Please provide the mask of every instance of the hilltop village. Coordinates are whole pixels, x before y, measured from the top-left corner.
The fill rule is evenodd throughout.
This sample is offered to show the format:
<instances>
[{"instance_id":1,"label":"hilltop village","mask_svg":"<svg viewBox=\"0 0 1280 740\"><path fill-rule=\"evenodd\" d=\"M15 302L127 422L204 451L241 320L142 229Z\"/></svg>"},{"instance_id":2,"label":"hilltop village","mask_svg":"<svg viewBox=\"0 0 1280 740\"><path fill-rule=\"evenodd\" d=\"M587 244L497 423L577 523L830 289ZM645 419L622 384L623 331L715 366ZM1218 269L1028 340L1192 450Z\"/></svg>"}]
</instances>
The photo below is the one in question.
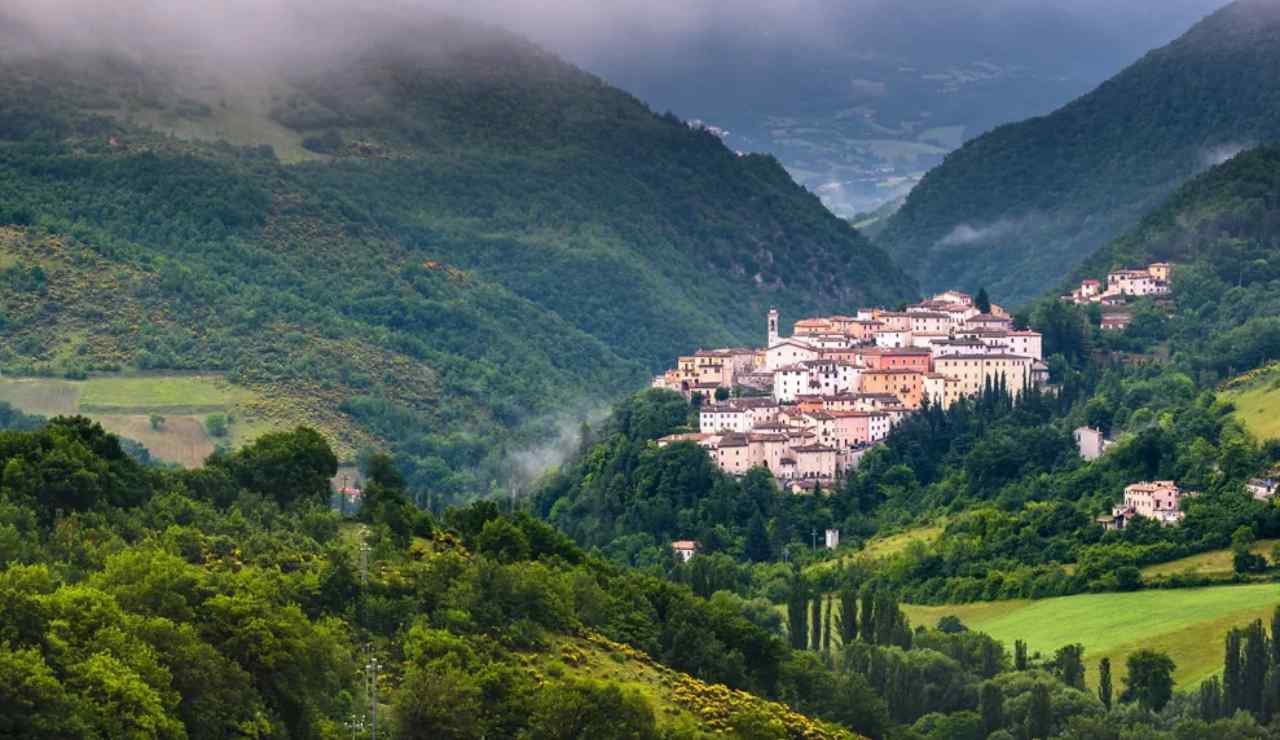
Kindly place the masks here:
<instances>
[{"instance_id":1,"label":"hilltop village","mask_svg":"<svg viewBox=\"0 0 1280 740\"><path fill-rule=\"evenodd\" d=\"M737 475L761 465L797 494L830 485L884 439L898 422L927 403L947 409L961 397L977 395L988 388L1017 397L1031 387L1043 387L1050 381L1039 332L1016 328L1010 314L997 304L979 304L969 293L948 291L899 311L860 309L853 315L797 320L791 337L781 336L779 311L769 311L766 347L702 350L678 359L676 367L655 378L652 385L681 393L699 407L699 432L665 437L659 445L690 440L705 448L723 471Z\"/></svg>"}]
</instances>

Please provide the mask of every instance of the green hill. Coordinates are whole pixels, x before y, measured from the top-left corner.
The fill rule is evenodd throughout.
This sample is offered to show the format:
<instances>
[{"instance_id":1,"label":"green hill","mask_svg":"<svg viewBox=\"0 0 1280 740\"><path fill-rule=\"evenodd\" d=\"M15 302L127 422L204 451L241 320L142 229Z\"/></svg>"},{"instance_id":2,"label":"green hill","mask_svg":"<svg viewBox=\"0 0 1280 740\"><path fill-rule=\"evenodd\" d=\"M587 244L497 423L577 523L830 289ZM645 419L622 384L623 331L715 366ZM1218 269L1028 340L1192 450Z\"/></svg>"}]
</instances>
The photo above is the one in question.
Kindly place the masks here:
<instances>
[{"instance_id":1,"label":"green hill","mask_svg":"<svg viewBox=\"0 0 1280 740\"><path fill-rule=\"evenodd\" d=\"M1181 183L1231 154L1280 134L1280 100L1274 92L1280 75L1280 6L1265 0L1239 0L1198 24L1177 41L1151 53L1092 92L1047 116L998 128L962 147L923 180L878 240L929 289L950 285L987 286L996 298L1017 303L1054 284L1099 247L1135 222Z\"/></svg>"},{"instance_id":2,"label":"green hill","mask_svg":"<svg viewBox=\"0 0 1280 740\"><path fill-rule=\"evenodd\" d=\"M1097 663L1107 656L1118 669L1123 663L1123 656L1143 647L1165 650L1178 666L1174 677L1182 686L1194 686L1200 681L1222 670L1222 644L1227 632L1254 619L1266 619L1280 602L1280 591L1272 583L1199 589L1151 590L1132 593L1090 594L1032 601L985 602L953 606L904 606L913 622L929 624L946 615L957 615L966 625L1011 645L1017 639L1026 641L1030 649L1051 659L1054 650L1077 641L1086 647L1087 681L1094 686L1097 681Z\"/></svg>"},{"instance_id":3,"label":"green hill","mask_svg":"<svg viewBox=\"0 0 1280 740\"><path fill-rule=\"evenodd\" d=\"M1280 279L1280 235L1273 227L1280 215L1280 149L1265 145L1240 154L1187 183L1130 230L1094 254L1072 275L1073 280L1085 277L1104 277L1108 270L1127 265L1144 265L1154 261L1170 261L1184 265L1196 264L1232 285L1245 286Z\"/></svg>"},{"instance_id":4,"label":"green hill","mask_svg":"<svg viewBox=\"0 0 1280 740\"><path fill-rule=\"evenodd\" d=\"M771 158L736 156L711 135L649 112L638 100L502 31L444 20L412 25L372 19L333 50L318 49L286 66L267 61L246 75L192 53L181 58L0 43L0 264L3 365L11 374L82 373L98 369L213 370L282 406L281 415L322 427L348 458L366 446L392 444L417 489L459 495L504 478L495 450L535 444L555 432L564 417L636 387L681 350L756 340L764 311L776 303L787 316L907 299L915 288L884 254L827 212Z\"/></svg>"},{"instance_id":5,"label":"green hill","mask_svg":"<svg viewBox=\"0 0 1280 740\"><path fill-rule=\"evenodd\" d=\"M1210 385L1280 358L1280 299L1275 288L1280 276L1280 241L1275 226L1280 216L1280 148L1264 146L1244 152L1186 183L1134 227L1091 256L1060 289L1086 276L1101 277L1111 268L1160 260L1174 261L1174 312L1167 317L1141 309L1128 334L1154 339L1170 339Z\"/></svg>"}]
</instances>

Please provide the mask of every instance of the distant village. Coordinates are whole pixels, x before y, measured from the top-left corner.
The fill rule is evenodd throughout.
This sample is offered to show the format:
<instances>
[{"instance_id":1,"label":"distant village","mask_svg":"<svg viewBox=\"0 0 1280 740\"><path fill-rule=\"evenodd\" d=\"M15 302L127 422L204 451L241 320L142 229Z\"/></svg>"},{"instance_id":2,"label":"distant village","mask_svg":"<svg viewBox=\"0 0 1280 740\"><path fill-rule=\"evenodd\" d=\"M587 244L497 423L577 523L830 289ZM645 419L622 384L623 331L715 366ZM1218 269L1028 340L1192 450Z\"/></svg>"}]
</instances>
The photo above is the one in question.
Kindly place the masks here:
<instances>
[{"instance_id":1,"label":"distant village","mask_svg":"<svg viewBox=\"0 0 1280 740\"><path fill-rule=\"evenodd\" d=\"M766 347L702 350L678 359L676 367L655 378L652 385L676 391L700 405L698 432L659 439L659 446L689 440L705 448L723 471L738 476L755 467L764 467L793 492L804 493L832 485L909 414L928 403L946 409L962 397L976 395L990 387L1017 397L1029 388L1047 385L1050 373L1042 357L1041 334L1016 327L1008 312L994 304L981 311L970 294L949 290L901 311L862 308L853 315L797 320L791 337L781 337L778 311L768 312Z\"/></svg>"}]
</instances>

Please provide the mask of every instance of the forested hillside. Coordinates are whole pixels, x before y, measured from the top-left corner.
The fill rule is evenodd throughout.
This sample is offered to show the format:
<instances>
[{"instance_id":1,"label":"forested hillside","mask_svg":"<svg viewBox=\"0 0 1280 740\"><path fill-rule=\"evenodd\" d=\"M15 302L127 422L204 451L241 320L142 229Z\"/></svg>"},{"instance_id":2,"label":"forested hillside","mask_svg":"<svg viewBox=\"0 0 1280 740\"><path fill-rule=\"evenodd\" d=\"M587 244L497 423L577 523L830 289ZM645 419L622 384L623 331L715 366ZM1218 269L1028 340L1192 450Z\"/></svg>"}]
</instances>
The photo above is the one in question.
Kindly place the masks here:
<instances>
[{"instance_id":1,"label":"forested hillside","mask_svg":"<svg viewBox=\"0 0 1280 740\"><path fill-rule=\"evenodd\" d=\"M766 308L776 303L787 316L905 298L915 290L887 257L827 212L770 158L736 156L712 136L651 113L631 97L503 32L442 20L415 28L373 21L353 26L350 39L287 64L273 58L249 72L212 70L196 49L186 56L42 46L28 38L6 48L0 94L0 266L3 270L3 364L10 372L72 374L104 369L219 370L281 406L281 417L318 425L348 458L365 446L392 443L416 490L458 495L502 481L494 449L522 447L550 434L561 416L613 398L681 349L755 341Z\"/></svg>"},{"instance_id":2,"label":"forested hillside","mask_svg":"<svg viewBox=\"0 0 1280 740\"><path fill-rule=\"evenodd\" d=\"M1184 181L1234 153L1280 135L1280 100L1273 94L1280 76L1280 6L1268 0L1239 0L1201 22L1173 44L1153 52L1094 91L1048 116L999 128L965 145L929 174L894 217L879 240L928 289L945 285L988 286L995 298L1017 303L1056 283L1103 244L1133 224Z\"/></svg>"}]
</instances>

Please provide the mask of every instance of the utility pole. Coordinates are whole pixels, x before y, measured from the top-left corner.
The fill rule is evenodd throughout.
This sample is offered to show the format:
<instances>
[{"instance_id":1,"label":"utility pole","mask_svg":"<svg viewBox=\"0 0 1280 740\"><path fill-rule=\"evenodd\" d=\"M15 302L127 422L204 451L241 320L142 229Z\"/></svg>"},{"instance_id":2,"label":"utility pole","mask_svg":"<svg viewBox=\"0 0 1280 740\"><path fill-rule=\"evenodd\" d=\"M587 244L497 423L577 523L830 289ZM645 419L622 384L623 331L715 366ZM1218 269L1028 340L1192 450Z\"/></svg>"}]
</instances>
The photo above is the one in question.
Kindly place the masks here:
<instances>
[{"instance_id":1,"label":"utility pole","mask_svg":"<svg viewBox=\"0 0 1280 740\"><path fill-rule=\"evenodd\" d=\"M362 585L363 587L367 588L369 559L371 548L365 540L367 533L367 528L362 526L360 530L359 563Z\"/></svg>"},{"instance_id":2,"label":"utility pole","mask_svg":"<svg viewBox=\"0 0 1280 740\"><path fill-rule=\"evenodd\" d=\"M811 530L812 546L812 550L816 553L816 538L817 534L816 529Z\"/></svg>"},{"instance_id":3,"label":"utility pole","mask_svg":"<svg viewBox=\"0 0 1280 740\"><path fill-rule=\"evenodd\" d=\"M382 667L378 659L371 655L366 665L366 676L370 705L371 736L371 740L376 740L377 736L377 679L379 670Z\"/></svg>"}]
</instances>

